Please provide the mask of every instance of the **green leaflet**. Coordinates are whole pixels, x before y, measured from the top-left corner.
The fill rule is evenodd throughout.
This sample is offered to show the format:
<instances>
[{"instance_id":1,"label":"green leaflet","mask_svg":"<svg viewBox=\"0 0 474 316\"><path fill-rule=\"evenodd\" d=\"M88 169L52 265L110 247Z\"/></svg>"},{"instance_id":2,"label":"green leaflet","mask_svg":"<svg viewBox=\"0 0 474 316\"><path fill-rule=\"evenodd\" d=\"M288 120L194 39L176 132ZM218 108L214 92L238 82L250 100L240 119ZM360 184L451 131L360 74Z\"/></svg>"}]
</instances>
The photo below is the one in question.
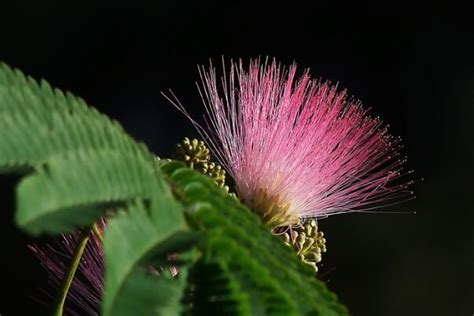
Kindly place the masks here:
<instances>
[{"instance_id":1,"label":"green leaflet","mask_svg":"<svg viewBox=\"0 0 474 316\"><path fill-rule=\"evenodd\" d=\"M180 303L186 283L187 266L190 259L182 258L179 265L180 273L176 278L171 277L166 269L171 265L167 258L170 253L178 253L183 254L197 239L196 234L188 230L180 205L163 194L150 202L149 209L141 202L134 203L129 207L128 211L119 213L110 220L107 226L104 245L106 260L105 289L102 310L104 316L111 315L117 316L124 315L180 315L182 307ZM151 267L159 267L165 269L158 276L150 272Z\"/></svg>"},{"instance_id":2,"label":"green leaflet","mask_svg":"<svg viewBox=\"0 0 474 316\"><path fill-rule=\"evenodd\" d=\"M188 282L184 302L184 315L194 316L217 315L221 314L228 315L250 315L250 295L241 288L240 283L217 262L206 262L200 259L191 269L188 278Z\"/></svg>"},{"instance_id":3,"label":"green leaflet","mask_svg":"<svg viewBox=\"0 0 474 316\"><path fill-rule=\"evenodd\" d=\"M56 233L70 231L80 225L84 226L92 224L105 210L137 198L149 199L153 195L152 188L153 184L156 180L152 164L139 157L107 150L97 150L95 151L77 151L62 155L52 157L46 161L44 166L38 167L36 172L23 178L17 189L17 204L16 221L19 226L31 233L36 235L43 232Z\"/></svg>"},{"instance_id":4,"label":"green leaflet","mask_svg":"<svg viewBox=\"0 0 474 316\"><path fill-rule=\"evenodd\" d=\"M58 90L54 90L44 81L39 84L31 78L26 78L21 72L12 70L4 64L0 64L0 129L2 137L0 139L0 170L9 171L22 171L33 168L43 163L51 157L61 154L67 154L80 150L102 150L107 149L121 153L128 153L145 157L152 158L151 154L143 145L138 143L125 133L120 125L94 109L86 105L82 99L76 97L69 93L65 94Z\"/></svg>"},{"instance_id":5,"label":"green leaflet","mask_svg":"<svg viewBox=\"0 0 474 316\"><path fill-rule=\"evenodd\" d=\"M99 216L108 215L104 244L106 273L102 310L103 315L208 315L213 314L244 315L346 315L347 311L314 275L311 269L300 262L292 251L262 225L258 217L206 177L175 163L158 162L143 144L138 143L125 133L120 125L87 105L82 99L52 88L44 80L40 83L0 63L0 172L14 172L24 174L16 190L17 199L16 222L20 228L33 235L65 233L77 228L90 226ZM170 265L179 266L180 274L174 278L165 273ZM177 262L168 262L168 254L179 253Z\"/></svg>"}]
</instances>

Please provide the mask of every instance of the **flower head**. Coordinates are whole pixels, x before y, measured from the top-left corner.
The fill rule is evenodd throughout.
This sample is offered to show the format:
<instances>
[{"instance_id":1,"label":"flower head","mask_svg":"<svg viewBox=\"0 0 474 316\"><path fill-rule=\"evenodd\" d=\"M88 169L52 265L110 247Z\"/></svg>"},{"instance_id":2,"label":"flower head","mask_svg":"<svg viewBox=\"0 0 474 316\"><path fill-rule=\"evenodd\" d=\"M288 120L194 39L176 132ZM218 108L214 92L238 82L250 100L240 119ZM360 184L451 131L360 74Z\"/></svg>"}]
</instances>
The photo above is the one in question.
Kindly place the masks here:
<instances>
[{"instance_id":1,"label":"flower head","mask_svg":"<svg viewBox=\"0 0 474 316\"><path fill-rule=\"evenodd\" d=\"M404 159L399 159L400 139L390 136L385 125L377 118L370 118L359 102L353 100L330 83L312 79L306 69L299 79L296 75L296 64L285 69L274 61L269 64L255 60L245 69L242 62L232 64L228 75L218 81L215 68L200 68L201 83L198 87L207 113L205 128L195 122L177 100L172 102L189 118L207 140L213 152L234 180L238 197L272 227L294 224L305 218L322 217L333 214L368 210L388 204L408 193L407 184L394 181L402 176Z\"/></svg>"}]
</instances>

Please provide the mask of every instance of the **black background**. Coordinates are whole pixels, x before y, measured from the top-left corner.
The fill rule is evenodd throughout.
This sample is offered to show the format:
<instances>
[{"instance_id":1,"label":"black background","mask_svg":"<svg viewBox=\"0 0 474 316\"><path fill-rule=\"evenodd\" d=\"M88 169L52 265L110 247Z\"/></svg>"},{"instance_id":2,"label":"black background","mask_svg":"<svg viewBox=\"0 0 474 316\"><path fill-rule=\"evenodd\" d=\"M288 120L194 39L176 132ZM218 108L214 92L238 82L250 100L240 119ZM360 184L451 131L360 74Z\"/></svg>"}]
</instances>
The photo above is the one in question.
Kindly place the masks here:
<instances>
[{"instance_id":1,"label":"black background","mask_svg":"<svg viewBox=\"0 0 474 316\"><path fill-rule=\"evenodd\" d=\"M196 64L207 64L209 57L218 63L222 54L229 58L271 56L286 64L296 61L300 67L310 67L312 75L337 82L391 125L391 132L403 138L409 167L416 170L415 179L425 178L413 186L418 199L398 207L400 211L416 211L416 215L404 214L355 214L335 216L321 221L320 225L328 237L328 252L322 261L321 276L355 315L472 315L474 311L473 155L474 79L474 33L469 19L447 13L445 7L388 7L376 14L368 13L372 6L359 4L351 8L342 3L327 4L290 2L269 5L236 2L216 3L157 1L132 7L67 2L63 1L2 1L0 11L0 60L19 68L37 78L45 78L54 85L80 95L90 104L120 121L133 136L145 142L160 156L166 156L183 136L197 136L190 123L160 96L160 91L172 88L191 112L197 114L201 111L201 104L194 83L198 78ZM15 229L13 222L15 177L1 177L1 222L0 315L41 315L41 307L32 299L45 282L44 272L25 246L33 241Z\"/></svg>"}]
</instances>

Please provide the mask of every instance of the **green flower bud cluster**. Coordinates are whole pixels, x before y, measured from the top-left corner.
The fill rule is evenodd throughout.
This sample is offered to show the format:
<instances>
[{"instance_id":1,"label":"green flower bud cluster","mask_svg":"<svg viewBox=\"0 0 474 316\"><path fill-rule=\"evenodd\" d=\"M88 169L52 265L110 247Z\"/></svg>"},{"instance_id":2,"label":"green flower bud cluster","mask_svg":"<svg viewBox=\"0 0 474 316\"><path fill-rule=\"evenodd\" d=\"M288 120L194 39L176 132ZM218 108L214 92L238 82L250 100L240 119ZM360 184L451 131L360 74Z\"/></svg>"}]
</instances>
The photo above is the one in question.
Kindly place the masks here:
<instances>
[{"instance_id":1,"label":"green flower bud cluster","mask_svg":"<svg viewBox=\"0 0 474 316\"><path fill-rule=\"evenodd\" d=\"M195 169L200 171L205 164L209 163L210 159L209 149L205 145L203 141L199 141L196 139L191 140L186 136L183 141L177 144L176 147L175 158L186 163L190 168Z\"/></svg>"},{"instance_id":2,"label":"green flower bud cluster","mask_svg":"<svg viewBox=\"0 0 474 316\"><path fill-rule=\"evenodd\" d=\"M183 161L187 166L200 172L212 178L217 185L224 188L228 191L228 187L225 185L226 171L218 164L211 162L211 158L209 150L205 145L204 142L196 139L191 140L186 137L182 142L177 144L176 147L175 158L180 161Z\"/></svg>"},{"instance_id":3,"label":"green flower bud cluster","mask_svg":"<svg viewBox=\"0 0 474 316\"><path fill-rule=\"evenodd\" d=\"M311 219L295 228L289 228L282 236L284 242L295 250L299 258L305 263L313 267L317 273L318 270L317 265L322 259L322 253L326 253L326 240L322 231L318 231L317 221L315 219Z\"/></svg>"}]
</instances>

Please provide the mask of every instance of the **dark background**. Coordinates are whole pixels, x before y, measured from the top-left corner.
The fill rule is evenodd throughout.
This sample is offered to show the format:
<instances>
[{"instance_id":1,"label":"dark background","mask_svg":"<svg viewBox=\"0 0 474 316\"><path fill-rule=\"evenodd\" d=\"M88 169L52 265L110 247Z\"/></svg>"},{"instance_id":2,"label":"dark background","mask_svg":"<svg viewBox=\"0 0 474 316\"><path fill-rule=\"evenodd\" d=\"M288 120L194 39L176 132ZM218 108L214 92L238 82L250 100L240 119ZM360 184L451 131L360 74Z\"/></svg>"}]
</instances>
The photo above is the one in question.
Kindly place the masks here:
<instances>
[{"instance_id":1,"label":"dark background","mask_svg":"<svg viewBox=\"0 0 474 316\"><path fill-rule=\"evenodd\" d=\"M369 6L348 7L340 2L330 5L290 2L265 6L251 3L155 2L134 7L78 4L62 1L2 1L0 12L0 60L19 68L37 78L45 78L52 84L81 96L90 104L120 121L133 136L145 142L160 156L166 156L182 137L197 135L190 123L160 96L160 91L171 87L193 114L200 113L201 105L194 83L198 78L196 64L207 64L209 57L218 63L222 54L229 58L271 56L286 64L296 61L302 67L310 67L312 75L337 82L391 125L391 132L403 138L409 167L416 170L415 179L425 178L413 186L418 198L399 207L399 211L416 211L416 215L404 214L356 214L337 216L321 221L320 225L328 237L328 252L324 258L321 276L355 315L472 315L474 311L473 155L474 89L474 33L469 19L447 14L445 7L393 8L378 14L369 14ZM33 241L16 230L12 222L14 207L14 177L2 177L0 181L1 211L0 312L2 316L40 314L40 306L32 299L45 282L44 272L25 245Z\"/></svg>"}]
</instances>

